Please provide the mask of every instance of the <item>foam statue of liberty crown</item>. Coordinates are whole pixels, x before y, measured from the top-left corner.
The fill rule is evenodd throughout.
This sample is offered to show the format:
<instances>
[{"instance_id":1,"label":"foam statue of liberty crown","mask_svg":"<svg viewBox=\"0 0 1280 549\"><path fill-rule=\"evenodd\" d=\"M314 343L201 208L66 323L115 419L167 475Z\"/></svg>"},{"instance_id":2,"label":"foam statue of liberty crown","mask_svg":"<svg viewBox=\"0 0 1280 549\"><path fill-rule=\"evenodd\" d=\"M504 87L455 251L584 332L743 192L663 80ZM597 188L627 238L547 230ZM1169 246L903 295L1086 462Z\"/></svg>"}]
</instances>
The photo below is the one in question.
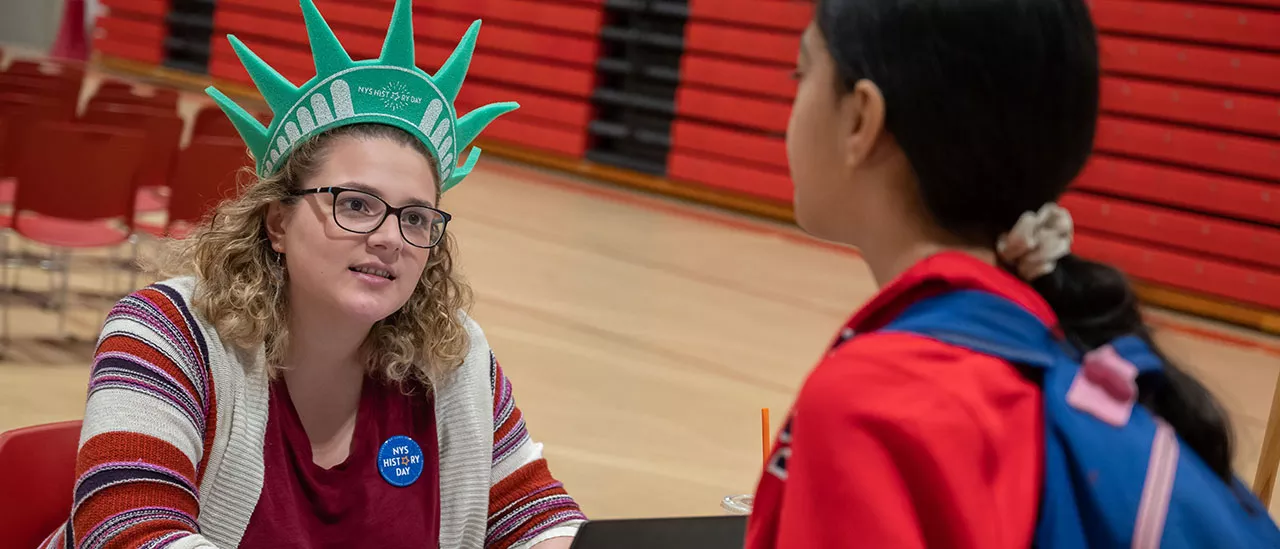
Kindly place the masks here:
<instances>
[{"instance_id":1,"label":"foam statue of liberty crown","mask_svg":"<svg viewBox=\"0 0 1280 549\"><path fill-rule=\"evenodd\" d=\"M317 134L342 126L361 123L388 124L408 132L427 146L437 160L442 192L453 187L470 173L480 156L479 148L473 148L464 165L457 166L458 155L496 118L519 107L516 102L487 104L459 118L454 105L469 67L481 21L475 20L455 50L433 76L416 67L412 7L412 0L397 0L380 58L353 62L311 0L300 0L316 68L316 77L297 88L232 35L227 38L275 116L268 128L213 86L205 90L233 122L256 160L258 176L266 177L275 173L298 145Z\"/></svg>"}]
</instances>

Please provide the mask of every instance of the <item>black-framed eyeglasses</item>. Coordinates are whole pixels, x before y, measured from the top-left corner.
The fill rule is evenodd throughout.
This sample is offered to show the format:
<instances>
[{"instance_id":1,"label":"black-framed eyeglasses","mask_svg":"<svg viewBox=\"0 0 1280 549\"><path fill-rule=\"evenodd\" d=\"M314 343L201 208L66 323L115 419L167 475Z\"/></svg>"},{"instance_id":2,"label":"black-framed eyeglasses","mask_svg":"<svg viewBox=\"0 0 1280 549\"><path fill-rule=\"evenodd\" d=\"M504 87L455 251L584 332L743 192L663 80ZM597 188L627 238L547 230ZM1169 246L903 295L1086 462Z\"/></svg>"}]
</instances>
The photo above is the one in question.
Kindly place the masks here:
<instances>
[{"instance_id":1,"label":"black-framed eyeglasses","mask_svg":"<svg viewBox=\"0 0 1280 549\"><path fill-rule=\"evenodd\" d=\"M411 205L400 207L393 207L380 197L365 191L340 187L323 187L292 192L292 196L302 196L310 194L333 194L333 217L336 224L344 230L359 234L368 234L378 230L388 216L396 214L402 238L410 245L420 248L432 248L438 245L444 234L451 215L443 211L424 205Z\"/></svg>"}]
</instances>

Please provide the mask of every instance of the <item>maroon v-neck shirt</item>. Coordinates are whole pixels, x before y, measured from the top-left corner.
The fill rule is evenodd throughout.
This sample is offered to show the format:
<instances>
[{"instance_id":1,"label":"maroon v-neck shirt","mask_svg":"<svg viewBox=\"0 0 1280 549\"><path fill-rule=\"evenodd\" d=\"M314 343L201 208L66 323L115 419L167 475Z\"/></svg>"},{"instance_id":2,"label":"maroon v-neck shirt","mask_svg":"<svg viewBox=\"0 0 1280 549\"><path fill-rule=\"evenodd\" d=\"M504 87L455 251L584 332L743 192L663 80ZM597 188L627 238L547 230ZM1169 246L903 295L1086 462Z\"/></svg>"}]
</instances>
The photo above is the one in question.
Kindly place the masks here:
<instances>
[{"instance_id":1,"label":"maroon v-neck shirt","mask_svg":"<svg viewBox=\"0 0 1280 549\"><path fill-rule=\"evenodd\" d=\"M433 401L422 388L406 396L397 384L365 378L350 453L344 462L328 470L313 464L311 446L282 379L270 385L269 415L264 444L265 477L263 489L240 546L246 549L272 547L315 548L386 547L437 547L440 517L439 506L438 445ZM378 455L383 442L398 435L412 438L423 451L422 475L407 487L396 487L383 478L378 466Z\"/></svg>"}]
</instances>

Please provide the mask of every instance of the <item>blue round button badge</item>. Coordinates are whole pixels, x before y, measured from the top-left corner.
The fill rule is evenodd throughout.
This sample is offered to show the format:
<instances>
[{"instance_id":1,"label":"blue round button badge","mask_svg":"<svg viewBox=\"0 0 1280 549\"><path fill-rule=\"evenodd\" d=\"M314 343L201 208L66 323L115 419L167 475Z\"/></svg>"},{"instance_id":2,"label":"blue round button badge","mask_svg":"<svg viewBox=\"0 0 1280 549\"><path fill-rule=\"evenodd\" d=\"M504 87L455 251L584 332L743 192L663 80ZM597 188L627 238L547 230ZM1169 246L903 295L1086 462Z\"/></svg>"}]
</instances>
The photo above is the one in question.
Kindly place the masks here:
<instances>
[{"instance_id":1,"label":"blue round button badge","mask_svg":"<svg viewBox=\"0 0 1280 549\"><path fill-rule=\"evenodd\" d=\"M406 436L395 436L383 442L378 455L378 465L381 475L389 484L399 487L406 487L417 481L424 469L424 455L419 445L413 440Z\"/></svg>"}]
</instances>

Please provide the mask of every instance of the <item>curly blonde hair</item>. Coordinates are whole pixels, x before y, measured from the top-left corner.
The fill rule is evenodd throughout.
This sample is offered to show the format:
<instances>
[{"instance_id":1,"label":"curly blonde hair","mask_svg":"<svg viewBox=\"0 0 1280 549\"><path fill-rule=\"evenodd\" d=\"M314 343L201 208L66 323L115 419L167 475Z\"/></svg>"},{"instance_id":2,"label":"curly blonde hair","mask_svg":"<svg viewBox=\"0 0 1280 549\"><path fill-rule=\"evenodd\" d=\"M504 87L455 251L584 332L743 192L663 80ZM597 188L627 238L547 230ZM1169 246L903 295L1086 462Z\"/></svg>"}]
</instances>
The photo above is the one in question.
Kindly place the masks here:
<instances>
[{"instance_id":1,"label":"curly blonde hair","mask_svg":"<svg viewBox=\"0 0 1280 549\"><path fill-rule=\"evenodd\" d=\"M216 327L220 339L246 350L265 344L268 374L278 376L288 344L289 309L286 271L270 244L266 229L267 206L276 202L290 203L296 199L291 194L320 169L333 142L341 138L384 139L413 148L430 160L434 171L437 162L425 146L408 133L387 125L358 124L340 127L311 139L296 149L276 175L259 179L249 167L241 175L241 187L235 198L224 201L184 239L168 242L169 252L152 264L153 270L167 276L195 275L197 282L192 306ZM374 325L362 346L372 372L395 382L416 381L429 387L460 365L470 346L462 312L471 307L471 289L453 273L453 237L447 233L432 253L413 293L403 307Z\"/></svg>"}]
</instances>

